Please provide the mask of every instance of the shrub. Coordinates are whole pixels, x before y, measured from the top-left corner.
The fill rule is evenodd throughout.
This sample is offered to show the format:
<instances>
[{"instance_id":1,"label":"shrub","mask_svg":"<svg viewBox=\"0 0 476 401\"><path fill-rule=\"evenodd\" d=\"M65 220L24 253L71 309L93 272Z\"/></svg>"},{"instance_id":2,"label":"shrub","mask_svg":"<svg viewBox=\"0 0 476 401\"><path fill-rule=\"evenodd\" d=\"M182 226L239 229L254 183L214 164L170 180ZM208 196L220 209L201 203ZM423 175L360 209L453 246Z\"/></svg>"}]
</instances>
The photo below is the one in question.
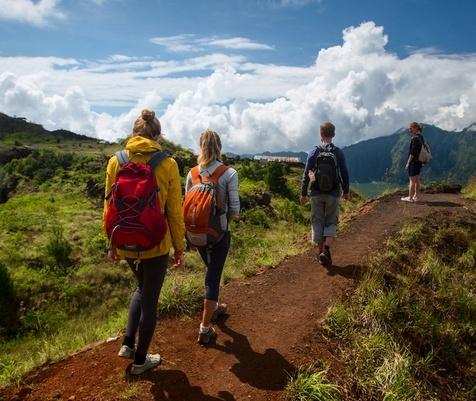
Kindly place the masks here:
<instances>
[{"instance_id":1,"label":"shrub","mask_svg":"<svg viewBox=\"0 0 476 401\"><path fill-rule=\"evenodd\" d=\"M4 264L0 262L0 335L12 332L17 325L18 319L18 306L14 291L14 287L8 269Z\"/></svg>"},{"instance_id":2,"label":"shrub","mask_svg":"<svg viewBox=\"0 0 476 401\"><path fill-rule=\"evenodd\" d=\"M272 162L267 165L264 180L268 188L271 192L285 196L289 196L290 191L287 185L285 176L287 173L286 168L283 164L276 162Z\"/></svg>"},{"instance_id":3,"label":"shrub","mask_svg":"<svg viewBox=\"0 0 476 401\"><path fill-rule=\"evenodd\" d=\"M255 226L258 226L264 228L270 228L271 224L271 219L263 208L255 208L245 211L243 214L243 219L247 222Z\"/></svg>"},{"instance_id":4,"label":"shrub","mask_svg":"<svg viewBox=\"0 0 476 401\"><path fill-rule=\"evenodd\" d=\"M284 220L289 222L300 223L304 223L306 220L301 207L295 202L288 199L279 199L274 202L273 206L279 219Z\"/></svg>"},{"instance_id":5,"label":"shrub","mask_svg":"<svg viewBox=\"0 0 476 401\"><path fill-rule=\"evenodd\" d=\"M47 243L45 247L45 251L47 258L51 260L54 264L54 266L63 269L71 265L72 261L70 257L72 252L72 247L68 240L65 238L63 228L58 224L54 224L51 229L51 232Z\"/></svg>"}]
</instances>

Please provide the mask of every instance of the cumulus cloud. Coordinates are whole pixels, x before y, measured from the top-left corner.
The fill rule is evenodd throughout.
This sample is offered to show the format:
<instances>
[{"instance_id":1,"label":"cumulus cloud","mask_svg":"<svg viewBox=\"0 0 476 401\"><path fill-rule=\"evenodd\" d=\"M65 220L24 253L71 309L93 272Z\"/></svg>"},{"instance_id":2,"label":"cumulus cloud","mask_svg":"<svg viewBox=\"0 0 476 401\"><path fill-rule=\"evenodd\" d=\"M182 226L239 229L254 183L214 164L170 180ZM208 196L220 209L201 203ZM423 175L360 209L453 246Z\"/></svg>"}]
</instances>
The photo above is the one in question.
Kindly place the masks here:
<instances>
[{"instance_id":1,"label":"cumulus cloud","mask_svg":"<svg viewBox=\"0 0 476 401\"><path fill-rule=\"evenodd\" d=\"M382 28L370 21L344 30L342 44L320 50L314 63L308 68L251 63L243 56L208 55L177 61L167 61L118 55L97 61L80 61L72 59L40 58L34 63L37 73L32 74L29 59L0 59L0 69L14 70L16 75L2 74L0 80L0 111L21 115L52 128L63 127L107 139L113 139L128 134L133 121L144 106L164 111L161 118L166 136L188 147L196 147L196 140L202 129L211 128L221 133L226 150L237 152L290 149L301 150L316 144L319 125L326 120L332 120L337 126L337 144L344 145L391 133L413 120L434 124L450 130L461 129L476 121L476 55L447 55L428 52L415 52L402 58L385 50L389 39ZM93 111L90 104L117 104L118 99L129 105L128 111L117 116ZM204 71L208 68L215 71L202 76L187 77L176 76L177 72Z\"/></svg>"},{"instance_id":2,"label":"cumulus cloud","mask_svg":"<svg viewBox=\"0 0 476 401\"><path fill-rule=\"evenodd\" d=\"M226 38L214 36L212 37L199 37L194 34L181 34L181 35L151 38L150 42L163 47L168 51L177 53L188 52L201 52L216 48L238 50L272 50L275 48L266 44L253 41L251 39L243 37L236 37Z\"/></svg>"},{"instance_id":3,"label":"cumulus cloud","mask_svg":"<svg viewBox=\"0 0 476 401\"><path fill-rule=\"evenodd\" d=\"M65 15L58 7L59 0L40 0L35 2L31 0L0 0L0 19L17 21L38 26L45 26L52 20L64 19Z\"/></svg>"}]
</instances>

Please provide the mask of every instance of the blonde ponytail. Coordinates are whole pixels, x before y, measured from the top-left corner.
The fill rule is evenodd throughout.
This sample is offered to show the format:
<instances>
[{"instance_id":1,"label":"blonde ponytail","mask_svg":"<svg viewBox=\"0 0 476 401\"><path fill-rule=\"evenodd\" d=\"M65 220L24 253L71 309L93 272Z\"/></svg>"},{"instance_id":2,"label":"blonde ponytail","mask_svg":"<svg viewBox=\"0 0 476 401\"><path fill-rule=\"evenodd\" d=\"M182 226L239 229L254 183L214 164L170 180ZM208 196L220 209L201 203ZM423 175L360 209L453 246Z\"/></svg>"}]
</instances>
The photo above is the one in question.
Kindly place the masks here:
<instances>
[{"instance_id":1,"label":"blonde ponytail","mask_svg":"<svg viewBox=\"0 0 476 401\"><path fill-rule=\"evenodd\" d=\"M221 151L222 147L220 138L218 134L212 130L208 129L201 134L199 142L200 149L198 159L198 164L203 167L207 166L214 161L221 159Z\"/></svg>"}]
</instances>

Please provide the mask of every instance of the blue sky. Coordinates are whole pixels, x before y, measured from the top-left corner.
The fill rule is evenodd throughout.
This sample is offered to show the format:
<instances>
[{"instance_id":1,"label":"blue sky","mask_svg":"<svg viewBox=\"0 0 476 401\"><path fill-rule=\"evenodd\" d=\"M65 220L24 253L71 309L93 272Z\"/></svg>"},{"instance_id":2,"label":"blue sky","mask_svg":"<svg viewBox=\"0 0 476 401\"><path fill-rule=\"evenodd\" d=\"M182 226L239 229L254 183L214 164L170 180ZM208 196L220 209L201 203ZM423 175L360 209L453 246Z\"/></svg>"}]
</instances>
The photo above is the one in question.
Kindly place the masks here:
<instances>
[{"instance_id":1,"label":"blue sky","mask_svg":"<svg viewBox=\"0 0 476 401\"><path fill-rule=\"evenodd\" d=\"M196 131L209 126L222 129L230 141L230 149L243 151L255 147L255 141L269 148L289 147L298 149L310 145L319 120L331 118L342 124L342 144L390 133L411 118L441 125L449 129L459 129L476 118L475 87L471 74L475 67L476 1L386 0L382 1L306 0L177 1L167 0L0 0L0 84L0 111L24 115L52 128L59 126L110 139L122 136L140 107L153 107L164 119L173 139L189 146ZM424 95L413 89L429 78L426 87ZM419 106L428 95L433 99L428 106ZM315 98L306 95L314 91Z\"/></svg>"},{"instance_id":2,"label":"blue sky","mask_svg":"<svg viewBox=\"0 0 476 401\"><path fill-rule=\"evenodd\" d=\"M451 2L444 0L362 0L358 1L342 0L303 1L290 2L243 0L202 0L198 1L156 0L66 0L58 3L58 8L65 15L65 19L50 20L47 26L41 28L21 22L4 20L0 26L0 50L3 54L89 58L98 58L113 54L125 54L141 56L156 55L167 58L174 56L150 43L148 39L157 36L169 36L192 33L202 36L214 36L245 37L274 46L276 51L262 52L254 55L254 59L261 62L285 63L291 65L307 65L313 61L318 50L340 42L342 29L370 20L384 26L386 33L393 38L388 48L402 56L412 49L433 48L445 53L476 52L476 25L473 20L476 13L476 1L464 0Z\"/></svg>"}]
</instances>

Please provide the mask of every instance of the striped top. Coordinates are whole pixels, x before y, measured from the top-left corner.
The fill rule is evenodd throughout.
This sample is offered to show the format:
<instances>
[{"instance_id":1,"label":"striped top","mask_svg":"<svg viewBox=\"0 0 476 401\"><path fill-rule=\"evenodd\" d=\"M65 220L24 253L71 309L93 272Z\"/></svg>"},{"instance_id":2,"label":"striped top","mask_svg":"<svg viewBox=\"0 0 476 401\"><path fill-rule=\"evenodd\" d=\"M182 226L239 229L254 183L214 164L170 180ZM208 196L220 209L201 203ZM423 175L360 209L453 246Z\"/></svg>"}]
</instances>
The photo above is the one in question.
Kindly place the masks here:
<instances>
[{"instance_id":1,"label":"striped top","mask_svg":"<svg viewBox=\"0 0 476 401\"><path fill-rule=\"evenodd\" d=\"M217 196L219 197L219 202L224 205L226 213L222 222L222 228L226 231L228 224L227 216L231 214L237 214L240 212L240 208L238 174L236 170L230 167L218 180ZM221 161L216 160L206 167L200 167L200 174L203 176L211 176L217 167L223 164ZM193 187L191 173L189 170L185 185L185 191L186 193Z\"/></svg>"}]
</instances>

